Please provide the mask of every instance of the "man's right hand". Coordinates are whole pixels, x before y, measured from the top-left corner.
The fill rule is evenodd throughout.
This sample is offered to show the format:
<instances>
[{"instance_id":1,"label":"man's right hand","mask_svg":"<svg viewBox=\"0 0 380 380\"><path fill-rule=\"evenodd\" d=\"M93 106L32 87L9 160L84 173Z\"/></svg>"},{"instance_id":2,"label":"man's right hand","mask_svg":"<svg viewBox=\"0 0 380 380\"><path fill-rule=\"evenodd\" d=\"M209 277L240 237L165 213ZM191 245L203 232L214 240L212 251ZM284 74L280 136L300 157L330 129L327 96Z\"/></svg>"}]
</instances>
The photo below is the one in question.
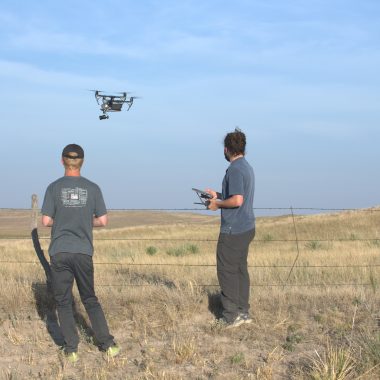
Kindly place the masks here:
<instances>
[{"instance_id":1,"label":"man's right hand","mask_svg":"<svg viewBox=\"0 0 380 380\"><path fill-rule=\"evenodd\" d=\"M99 217L93 217L93 227L104 227L106 226L108 222L108 218L107 214L106 214Z\"/></svg>"},{"instance_id":2,"label":"man's right hand","mask_svg":"<svg viewBox=\"0 0 380 380\"><path fill-rule=\"evenodd\" d=\"M51 217L46 215L42 215L42 225L46 227L52 227L54 222L54 221Z\"/></svg>"},{"instance_id":3,"label":"man's right hand","mask_svg":"<svg viewBox=\"0 0 380 380\"><path fill-rule=\"evenodd\" d=\"M206 189L205 191L208 193L212 196L212 199L217 199L217 192L211 189Z\"/></svg>"}]
</instances>

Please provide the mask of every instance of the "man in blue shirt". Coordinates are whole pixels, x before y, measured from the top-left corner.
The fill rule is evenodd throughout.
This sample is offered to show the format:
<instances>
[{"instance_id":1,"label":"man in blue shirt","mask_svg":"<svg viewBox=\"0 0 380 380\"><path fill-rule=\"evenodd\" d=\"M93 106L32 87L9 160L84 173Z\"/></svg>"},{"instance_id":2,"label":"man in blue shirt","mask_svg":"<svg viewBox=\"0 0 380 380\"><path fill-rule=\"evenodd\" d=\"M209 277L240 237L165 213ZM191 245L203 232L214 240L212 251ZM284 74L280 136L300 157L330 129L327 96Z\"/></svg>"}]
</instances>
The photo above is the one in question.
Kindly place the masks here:
<instances>
[{"instance_id":1,"label":"man in blue shirt","mask_svg":"<svg viewBox=\"0 0 380 380\"><path fill-rule=\"evenodd\" d=\"M250 282L247 264L249 246L255 235L255 218L253 210L255 179L253 169L245 158L246 136L238 128L235 131L227 134L224 140L224 154L226 159L230 164L223 179L222 194L210 189L205 190L213 197L209 202L208 209L215 211L221 208L221 225L217 248L217 273L221 291L221 298L223 309L223 321L230 327L235 327L252 321L249 315L249 298Z\"/></svg>"}]
</instances>

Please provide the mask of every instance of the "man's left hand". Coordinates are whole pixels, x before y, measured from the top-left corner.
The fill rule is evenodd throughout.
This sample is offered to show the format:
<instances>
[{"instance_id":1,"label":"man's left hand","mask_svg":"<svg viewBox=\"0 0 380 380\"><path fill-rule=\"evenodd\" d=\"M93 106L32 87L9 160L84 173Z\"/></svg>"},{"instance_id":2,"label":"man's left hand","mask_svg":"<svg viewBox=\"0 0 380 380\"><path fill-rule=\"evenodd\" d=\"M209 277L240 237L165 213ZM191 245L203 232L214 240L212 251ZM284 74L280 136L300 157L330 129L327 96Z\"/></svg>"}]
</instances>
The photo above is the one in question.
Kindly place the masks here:
<instances>
[{"instance_id":1,"label":"man's left hand","mask_svg":"<svg viewBox=\"0 0 380 380\"><path fill-rule=\"evenodd\" d=\"M218 205L219 201L215 198L213 198L208 200L209 203L207 208L209 209L207 210L215 211L219 209Z\"/></svg>"}]
</instances>

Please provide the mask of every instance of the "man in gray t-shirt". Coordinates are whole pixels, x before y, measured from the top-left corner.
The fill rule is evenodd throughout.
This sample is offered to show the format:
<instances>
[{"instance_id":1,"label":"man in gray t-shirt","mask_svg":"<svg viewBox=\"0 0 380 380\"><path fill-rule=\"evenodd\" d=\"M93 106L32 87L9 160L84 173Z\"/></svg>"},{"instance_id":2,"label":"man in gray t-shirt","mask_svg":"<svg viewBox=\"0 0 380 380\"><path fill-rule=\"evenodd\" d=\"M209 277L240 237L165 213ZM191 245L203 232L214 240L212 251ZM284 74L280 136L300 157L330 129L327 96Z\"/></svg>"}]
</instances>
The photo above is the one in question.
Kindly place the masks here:
<instances>
[{"instance_id":1,"label":"man in gray t-shirt","mask_svg":"<svg viewBox=\"0 0 380 380\"><path fill-rule=\"evenodd\" d=\"M99 343L101 349L106 352L108 356L116 356L121 349L115 344L113 336L109 332L108 326L101 306L95 294L94 286L93 247L93 241L92 228L105 226L108 222L107 212L100 188L94 183L81 176L80 172L84 157L84 150L78 144L69 144L63 149L62 160L65 170L65 175L49 185L46 191L42 208L42 224L47 227L52 227L49 250L53 292L56 303L60 325L65 342L64 351L69 361L74 362L78 360L77 352L79 340L72 308L73 299L72 288L75 279L81 298L89 317L96 339Z\"/></svg>"},{"instance_id":2,"label":"man in gray t-shirt","mask_svg":"<svg viewBox=\"0 0 380 380\"><path fill-rule=\"evenodd\" d=\"M222 193L218 193L210 189L205 190L213 197L209 201L208 209L215 211L221 208L221 227L217 247L217 273L221 291L221 298L223 309L223 320L229 328L252 322L249 313L249 298L250 282L247 261L249 246L255 235L255 219L253 207L255 179L253 169L245 158L245 151L246 139L245 134L236 128L235 131L227 134L224 141L224 151L225 157L230 163L223 180Z\"/></svg>"}]
</instances>

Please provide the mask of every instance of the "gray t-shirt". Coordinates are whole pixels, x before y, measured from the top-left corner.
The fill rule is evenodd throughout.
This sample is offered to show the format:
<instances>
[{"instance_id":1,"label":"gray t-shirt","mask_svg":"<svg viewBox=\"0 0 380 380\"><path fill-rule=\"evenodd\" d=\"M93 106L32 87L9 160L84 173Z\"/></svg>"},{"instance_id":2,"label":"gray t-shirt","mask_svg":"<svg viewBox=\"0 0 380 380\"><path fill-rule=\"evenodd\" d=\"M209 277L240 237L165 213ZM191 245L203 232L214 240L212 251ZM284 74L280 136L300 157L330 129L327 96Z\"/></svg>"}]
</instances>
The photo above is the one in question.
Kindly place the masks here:
<instances>
[{"instance_id":1,"label":"gray t-shirt","mask_svg":"<svg viewBox=\"0 0 380 380\"><path fill-rule=\"evenodd\" d=\"M243 203L240 207L232 208L221 208L221 233L236 234L243 233L255 228L255 218L253 210L255 179L253 169L244 157L232 161L226 172L223 182L222 189L222 199L224 200L229 198L234 195L242 195L244 199Z\"/></svg>"},{"instance_id":2,"label":"gray t-shirt","mask_svg":"<svg viewBox=\"0 0 380 380\"><path fill-rule=\"evenodd\" d=\"M51 217L54 221L51 232L51 242L49 248L49 255L52 256L59 252L81 253L93 256L93 216L99 217L105 215L107 212L101 191L99 186L83 177L67 176L63 176L49 185L46 191L42 208L42 214Z\"/></svg>"}]
</instances>

